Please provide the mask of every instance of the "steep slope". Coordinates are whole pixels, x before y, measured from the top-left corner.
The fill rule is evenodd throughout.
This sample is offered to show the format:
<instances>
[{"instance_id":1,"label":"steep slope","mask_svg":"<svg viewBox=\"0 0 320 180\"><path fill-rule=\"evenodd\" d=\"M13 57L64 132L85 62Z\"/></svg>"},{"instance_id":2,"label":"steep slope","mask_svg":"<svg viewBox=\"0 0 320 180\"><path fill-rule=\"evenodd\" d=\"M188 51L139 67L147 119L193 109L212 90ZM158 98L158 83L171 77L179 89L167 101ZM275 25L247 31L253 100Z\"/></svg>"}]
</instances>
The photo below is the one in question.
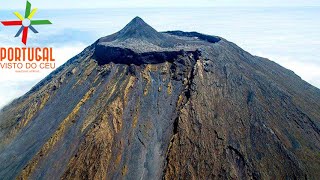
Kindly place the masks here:
<instances>
[{"instance_id":1,"label":"steep slope","mask_svg":"<svg viewBox=\"0 0 320 180\"><path fill-rule=\"evenodd\" d=\"M162 33L157 32L137 16L122 30L112 35L100 39L43 80L29 92L0 111L0 179L163 179L305 179L317 179L320 175L320 90L303 81L292 72L266 59L253 56L233 44L219 37L209 36L194 32L173 31Z\"/></svg>"}]
</instances>

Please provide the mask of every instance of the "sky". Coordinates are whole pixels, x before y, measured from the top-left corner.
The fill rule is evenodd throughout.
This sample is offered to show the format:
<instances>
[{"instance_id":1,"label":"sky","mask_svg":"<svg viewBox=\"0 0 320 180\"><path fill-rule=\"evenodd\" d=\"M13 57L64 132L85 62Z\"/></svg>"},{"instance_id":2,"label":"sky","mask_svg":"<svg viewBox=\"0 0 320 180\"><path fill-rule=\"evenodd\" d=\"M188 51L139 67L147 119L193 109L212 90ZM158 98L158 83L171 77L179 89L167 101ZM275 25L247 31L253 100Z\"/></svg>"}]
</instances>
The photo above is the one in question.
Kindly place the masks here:
<instances>
[{"instance_id":1,"label":"sky","mask_svg":"<svg viewBox=\"0 0 320 180\"><path fill-rule=\"evenodd\" d=\"M139 16L152 26L159 31L175 30L196 31L207 34L220 36L235 43L242 48L252 54L268 58L291 70L311 84L320 88L320 56L319 52L320 46L320 23L318 19L320 12L319 1L275 0L264 1L242 0L213 0L185 1L177 0L155 0L128 0L108 1L104 0L78 1L72 0L64 1L58 0L54 1L32 0L32 6L40 9L33 18L38 19L49 19L54 24L50 26L37 26L38 34L29 34L28 47L53 47L57 66L61 65L80 52L99 38L113 33L121 29L135 16ZM52 71L49 70L33 74L17 73L11 70L0 70L0 108L27 92L38 82ZM0 24L0 47L11 47L21 46L21 38L13 38L17 31L17 27L4 27ZM16 19L10 8L24 9L25 0L6 1L0 0L0 20L12 20ZM76 9L85 7L90 8L98 7L101 9ZM142 6L142 8L132 8L136 6ZM23 10L18 11L23 15ZM52 10L45 9L60 8ZM199 7L206 6L206 8Z\"/></svg>"},{"instance_id":2,"label":"sky","mask_svg":"<svg viewBox=\"0 0 320 180\"><path fill-rule=\"evenodd\" d=\"M276 6L320 6L320 0L115 0L91 0L87 1L81 0L57 0L53 1L39 0L32 0L32 2L36 4L40 7L46 9L63 9L86 8L123 8L146 7L215 7L219 6L236 7L246 7L251 6L255 7ZM22 2L25 2L25 0L14 0L15 4L11 1L5 0L1 0L0 7L3 7L13 9L23 9L24 7Z\"/></svg>"}]
</instances>

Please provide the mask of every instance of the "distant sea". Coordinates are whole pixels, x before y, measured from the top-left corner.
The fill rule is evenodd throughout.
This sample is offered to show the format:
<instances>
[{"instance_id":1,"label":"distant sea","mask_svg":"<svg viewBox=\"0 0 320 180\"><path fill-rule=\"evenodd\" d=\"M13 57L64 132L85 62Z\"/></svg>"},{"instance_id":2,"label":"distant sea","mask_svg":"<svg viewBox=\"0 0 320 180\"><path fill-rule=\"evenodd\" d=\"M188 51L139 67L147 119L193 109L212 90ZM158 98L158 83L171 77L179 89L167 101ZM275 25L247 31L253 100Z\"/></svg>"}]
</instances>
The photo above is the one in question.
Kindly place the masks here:
<instances>
[{"instance_id":1,"label":"distant sea","mask_svg":"<svg viewBox=\"0 0 320 180\"><path fill-rule=\"evenodd\" d=\"M57 48L59 65L101 37L116 32L126 25L134 16L139 16L152 26L159 31L175 30L192 31L196 31L207 34L220 36L235 43L252 54L268 58L293 71L311 84L320 88L320 23L319 19L320 15L320 7L279 7L257 8L254 7L246 8L215 7L217 8L167 8L113 9L84 9L46 10L40 8L34 19L50 19L54 24L50 26L38 26L36 27L40 34L35 35L30 33L29 46L49 46ZM35 83L44 77L48 72L34 75L22 82L9 82L13 85L3 85L10 80L2 76L5 72L0 73L0 102L6 103L29 90ZM0 25L0 46L14 46L21 45L19 38L13 38L18 29L17 27L6 28ZM8 11L0 10L0 20L14 20L13 10ZM8 87L12 92L3 97L2 93L7 91ZM25 75L21 74L15 76L17 77ZM19 10L22 15L24 10ZM3 104L0 103L0 109Z\"/></svg>"}]
</instances>

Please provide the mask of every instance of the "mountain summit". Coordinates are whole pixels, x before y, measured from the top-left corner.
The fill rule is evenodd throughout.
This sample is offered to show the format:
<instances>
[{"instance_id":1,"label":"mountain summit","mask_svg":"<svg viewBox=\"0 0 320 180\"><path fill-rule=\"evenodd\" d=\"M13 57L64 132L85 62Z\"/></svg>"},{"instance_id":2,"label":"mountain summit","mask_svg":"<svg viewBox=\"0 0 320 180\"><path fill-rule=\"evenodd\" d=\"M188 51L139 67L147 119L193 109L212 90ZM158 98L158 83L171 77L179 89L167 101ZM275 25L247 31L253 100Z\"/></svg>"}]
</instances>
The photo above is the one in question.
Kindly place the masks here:
<instances>
[{"instance_id":1,"label":"mountain summit","mask_svg":"<svg viewBox=\"0 0 320 180\"><path fill-rule=\"evenodd\" d=\"M173 31L161 33L157 31L146 23L139 17L136 17L127 25L123 29L116 33L102 38L97 41L94 55L99 64L105 64L111 62L125 64L134 64L138 65L143 64L153 64L168 61L175 59L178 55L182 55L185 51L194 54L199 53L198 49L210 49L213 43L219 42L221 39L218 37L210 36L194 32L188 33L180 31Z\"/></svg>"},{"instance_id":2,"label":"mountain summit","mask_svg":"<svg viewBox=\"0 0 320 180\"><path fill-rule=\"evenodd\" d=\"M139 17L136 17L128 24L121 30L117 33L116 39L119 40L125 40L131 38L141 39L150 41L159 40L160 40L165 37L164 36L146 23Z\"/></svg>"},{"instance_id":3,"label":"mountain summit","mask_svg":"<svg viewBox=\"0 0 320 180\"><path fill-rule=\"evenodd\" d=\"M17 99L0 111L0 179L167 179L318 179L320 175L320 90L307 83L292 72L267 59L251 55L234 44L222 38L199 33L178 31L158 32L137 16L128 25L118 32L100 39L46 77L22 97Z\"/></svg>"},{"instance_id":4,"label":"mountain summit","mask_svg":"<svg viewBox=\"0 0 320 180\"><path fill-rule=\"evenodd\" d=\"M201 46L210 46L210 43L212 43L220 41L220 38L201 34L194 32L189 33L185 33L180 31L174 31L162 33L157 31L149 25L143 21L140 17L136 17L120 31L114 34L99 39L98 44L103 46L110 47L116 47L127 48L137 53L141 53L155 51L178 51L182 49L187 50L191 50L193 51L197 49Z\"/></svg>"},{"instance_id":5,"label":"mountain summit","mask_svg":"<svg viewBox=\"0 0 320 180\"><path fill-rule=\"evenodd\" d=\"M140 17L136 17L120 31L114 34L100 39L99 42L102 43L109 45L112 44L116 45L121 44L124 46L129 44L133 47L137 46L139 43L140 47L141 45L145 46L145 48L148 48L148 46L173 46L172 42L168 37L163 34L158 32L153 28L143 21ZM142 49L141 47L139 48Z\"/></svg>"}]
</instances>

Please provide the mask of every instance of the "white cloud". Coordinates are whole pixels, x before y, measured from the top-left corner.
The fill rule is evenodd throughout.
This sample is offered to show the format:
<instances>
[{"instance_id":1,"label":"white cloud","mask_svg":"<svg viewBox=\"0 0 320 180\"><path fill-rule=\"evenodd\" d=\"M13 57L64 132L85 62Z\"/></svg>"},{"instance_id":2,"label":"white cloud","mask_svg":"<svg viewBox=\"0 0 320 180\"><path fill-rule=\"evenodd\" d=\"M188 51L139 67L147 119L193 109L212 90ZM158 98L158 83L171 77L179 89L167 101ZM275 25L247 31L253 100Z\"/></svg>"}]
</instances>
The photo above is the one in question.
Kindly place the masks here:
<instances>
[{"instance_id":1,"label":"white cloud","mask_svg":"<svg viewBox=\"0 0 320 180\"><path fill-rule=\"evenodd\" d=\"M257 53L258 56L264 57L268 57L282 66L293 71L299 76L306 81L315 86L320 87L320 64L319 64L312 62L305 62L302 60L297 59L293 57L287 56L282 56L268 55L261 53Z\"/></svg>"}]
</instances>

